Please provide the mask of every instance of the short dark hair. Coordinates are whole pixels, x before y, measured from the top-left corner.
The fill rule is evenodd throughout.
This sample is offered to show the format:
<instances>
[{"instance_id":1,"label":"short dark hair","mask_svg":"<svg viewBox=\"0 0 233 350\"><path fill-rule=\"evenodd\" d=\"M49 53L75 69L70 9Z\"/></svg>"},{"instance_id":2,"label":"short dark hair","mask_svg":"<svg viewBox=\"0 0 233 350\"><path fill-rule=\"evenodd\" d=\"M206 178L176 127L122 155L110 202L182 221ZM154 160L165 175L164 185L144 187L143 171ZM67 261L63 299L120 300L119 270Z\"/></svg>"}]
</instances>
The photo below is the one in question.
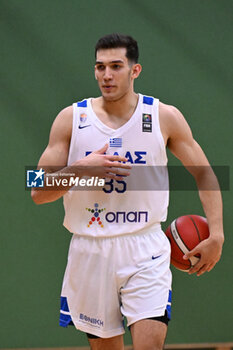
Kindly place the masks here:
<instances>
[{"instance_id":1,"label":"short dark hair","mask_svg":"<svg viewBox=\"0 0 233 350\"><path fill-rule=\"evenodd\" d=\"M130 36L117 33L113 33L100 38L97 43L95 47L95 56L96 58L97 51L102 49L121 48L126 48L126 56L128 60L133 62L136 63L138 62L139 52L138 48L137 41L135 40Z\"/></svg>"}]
</instances>

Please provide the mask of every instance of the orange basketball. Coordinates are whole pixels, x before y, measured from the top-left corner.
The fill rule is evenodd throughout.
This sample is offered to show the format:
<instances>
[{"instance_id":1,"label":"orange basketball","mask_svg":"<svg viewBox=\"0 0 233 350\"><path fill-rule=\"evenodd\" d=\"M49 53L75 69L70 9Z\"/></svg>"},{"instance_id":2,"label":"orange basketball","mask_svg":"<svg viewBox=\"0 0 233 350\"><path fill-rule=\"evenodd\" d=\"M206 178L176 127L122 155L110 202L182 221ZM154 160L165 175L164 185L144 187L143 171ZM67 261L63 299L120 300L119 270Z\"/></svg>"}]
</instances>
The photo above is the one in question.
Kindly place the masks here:
<instances>
[{"instance_id":1,"label":"orange basketball","mask_svg":"<svg viewBox=\"0 0 233 350\"><path fill-rule=\"evenodd\" d=\"M202 241L209 237L209 230L207 220L206 218L198 215L185 215L187 216L182 216L174 220L168 227L165 232L170 242L171 246L171 264L175 266L178 270L187 271L194 265L198 262L200 256L194 256L187 260L183 259L184 254L190 251L198 245Z\"/></svg>"}]
</instances>

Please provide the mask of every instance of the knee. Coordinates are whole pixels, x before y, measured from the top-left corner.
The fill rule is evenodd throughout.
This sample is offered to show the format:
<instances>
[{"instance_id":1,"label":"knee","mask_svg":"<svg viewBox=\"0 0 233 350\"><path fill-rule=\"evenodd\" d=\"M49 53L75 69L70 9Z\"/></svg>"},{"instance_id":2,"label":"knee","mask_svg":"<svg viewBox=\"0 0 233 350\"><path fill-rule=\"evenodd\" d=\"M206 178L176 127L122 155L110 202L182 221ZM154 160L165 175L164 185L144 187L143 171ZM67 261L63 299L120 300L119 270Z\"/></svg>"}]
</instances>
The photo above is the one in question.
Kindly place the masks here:
<instances>
[{"instance_id":1,"label":"knee","mask_svg":"<svg viewBox=\"0 0 233 350\"><path fill-rule=\"evenodd\" d=\"M145 341L140 341L140 340L136 342L134 340L133 345L133 349L136 350L163 350L164 348L164 342L159 341L159 340L152 339L148 339Z\"/></svg>"},{"instance_id":2,"label":"knee","mask_svg":"<svg viewBox=\"0 0 233 350\"><path fill-rule=\"evenodd\" d=\"M138 347L138 350L164 350L162 349L164 348L162 344L148 344L146 345L141 347L140 345L140 349ZM137 350L137 348L133 348L136 350Z\"/></svg>"}]
</instances>

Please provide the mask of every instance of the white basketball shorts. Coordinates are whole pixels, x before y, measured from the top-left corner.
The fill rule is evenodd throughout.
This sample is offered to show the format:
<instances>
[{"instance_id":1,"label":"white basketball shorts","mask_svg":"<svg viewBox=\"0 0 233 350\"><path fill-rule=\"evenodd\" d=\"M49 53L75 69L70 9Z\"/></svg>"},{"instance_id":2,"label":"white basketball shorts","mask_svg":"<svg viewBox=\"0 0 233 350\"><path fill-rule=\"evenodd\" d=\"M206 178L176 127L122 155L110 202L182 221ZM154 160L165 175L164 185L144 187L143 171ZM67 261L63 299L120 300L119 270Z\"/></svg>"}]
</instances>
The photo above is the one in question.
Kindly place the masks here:
<instances>
[{"instance_id":1,"label":"white basketball shorts","mask_svg":"<svg viewBox=\"0 0 233 350\"><path fill-rule=\"evenodd\" d=\"M61 304L60 325L66 327L71 321L77 329L104 338L116 336L124 333L124 316L127 320L127 327L139 320L164 315L166 310L169 319L171 308L171 283L170 258L170 243L158 224L143 233L109 238L95 238L73 235L70 245L68 260L63 282L61 298Z\"/></svg>"}]
</instances>

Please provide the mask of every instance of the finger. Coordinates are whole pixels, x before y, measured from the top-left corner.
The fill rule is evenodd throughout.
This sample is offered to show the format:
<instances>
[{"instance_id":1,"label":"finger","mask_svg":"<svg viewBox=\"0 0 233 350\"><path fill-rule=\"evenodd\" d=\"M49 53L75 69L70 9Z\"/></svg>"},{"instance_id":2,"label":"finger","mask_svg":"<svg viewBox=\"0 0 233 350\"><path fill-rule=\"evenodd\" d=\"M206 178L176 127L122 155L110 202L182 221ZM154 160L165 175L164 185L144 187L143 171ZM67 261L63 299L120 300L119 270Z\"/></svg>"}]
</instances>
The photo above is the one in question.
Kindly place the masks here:
<instances>
[{"instance_id":1,"label":"finger","mask_svg":"<svg viewBox=\"0 0 233 350\"><path fill-rule=\"evenodd\" d=\"M194 274L195 273L201 269L203 265L203 263L201 263L200 261L198 262L193 266L190 268L188 273L190 274Z\"/></svg>"},{"instance_id":2,"label":"finger","mask_svg":"<svg viewBox=\"0 0 233 350\"><path fill-rule=\"evenodd\" d=\"M200 276L206 272L207 272L207 265L203 265L202 268L200 268L197 272L197 276Z\"/></svg>"},{"instance_id":3,"label":"finger","mask_svg":"<svg viewBox=\"0 0 233 350\"><path fill-rule=\"evenodd\" d=\"M102 148L98 150L93 152L94 153L100 154L104 154L107 150L108 148L108 144L105 144Z\"/></svg>"},{"instance_id":4,"label":"finger","mask_svg":"<svg viewBox=\"0 0 233 350\"><path fill-rule=\"evenodd\" d=\"M121 177L125 176L129 176L130 174L130 172L126 171L121 168L122 169L116 168L112 167L114 168L108 167L110 168L105 168L106 174L113 174L119 177L117 178L118 180L120 176Z\"/></svg>"},{"instance_id":5,"label":"finger","mask_svg":"<svg viewBox=\"0 0 233 350\"><path fill-rule=\"evenodd\" d=\"M121 163L115 162L105 162L104 165L105 168L108 168L113 170L114 169L132 169L131 165Z\"/></svg>"},{"instance_id":6,"label":"finger","mask_svg":"<svg viewBox=\"0 0 233 350\"><path fill-rule=\"evenodd\" d=\"M116 174L111 171L112 172L109 172L105 173L104 177L109 179L113 179L117 181L121 181L125 179L125 176L124 176L117 174Z\"/></svg>"},{"instance_id":7,"label":"finger","mask_svg":"<svg viewBox=\"0 0 233 350\"><path fill-rule=\"evenodd\" d=\"M195 248L184 255L183 258L185 260L187 260L198 253L199 252L197 248L195 246Z\"/></svg>"},{"instance_id":8,"label":"finger","mask_svg":"<svg viewBox=\"0 0 233 350\"><path fill-rule=\"evenodd\" d=\"M111 161L126 162L128 161L128 158L118 155L106 155L106 158Z\"/></svg>"},{"instance_id":9,"label":"finger","mask_svg":"<svg viewBox=\"0 0 233 350\"><path fill-rule=\"evenodd\" d=\"M123 177L119 176L120 175L116 175L109 173L105 175L106 178L120 181L123 180Z\"/></svg>"},{"instance_id":10,"label":"finger","mask_svg":"<svg viewBox=\"0 0 233 350\"><path fill-rule=\"evenodd\" d=\"M131 165L119 162L120 161L107 161L105 164L105 166L111 167L122 168L127 169L131 169L132 167Z\"/></svg>"},{"instance_id":11,"label":"finger","mask_svg":"<svg viewBox=\"0 0 233 350\"><path fill-rule=\"evenodd\" d=\"M215 263L211 263L213 264L210 264L207 270L209 272L212 270L215 265Z\"/></svg>"}]
</instances>

